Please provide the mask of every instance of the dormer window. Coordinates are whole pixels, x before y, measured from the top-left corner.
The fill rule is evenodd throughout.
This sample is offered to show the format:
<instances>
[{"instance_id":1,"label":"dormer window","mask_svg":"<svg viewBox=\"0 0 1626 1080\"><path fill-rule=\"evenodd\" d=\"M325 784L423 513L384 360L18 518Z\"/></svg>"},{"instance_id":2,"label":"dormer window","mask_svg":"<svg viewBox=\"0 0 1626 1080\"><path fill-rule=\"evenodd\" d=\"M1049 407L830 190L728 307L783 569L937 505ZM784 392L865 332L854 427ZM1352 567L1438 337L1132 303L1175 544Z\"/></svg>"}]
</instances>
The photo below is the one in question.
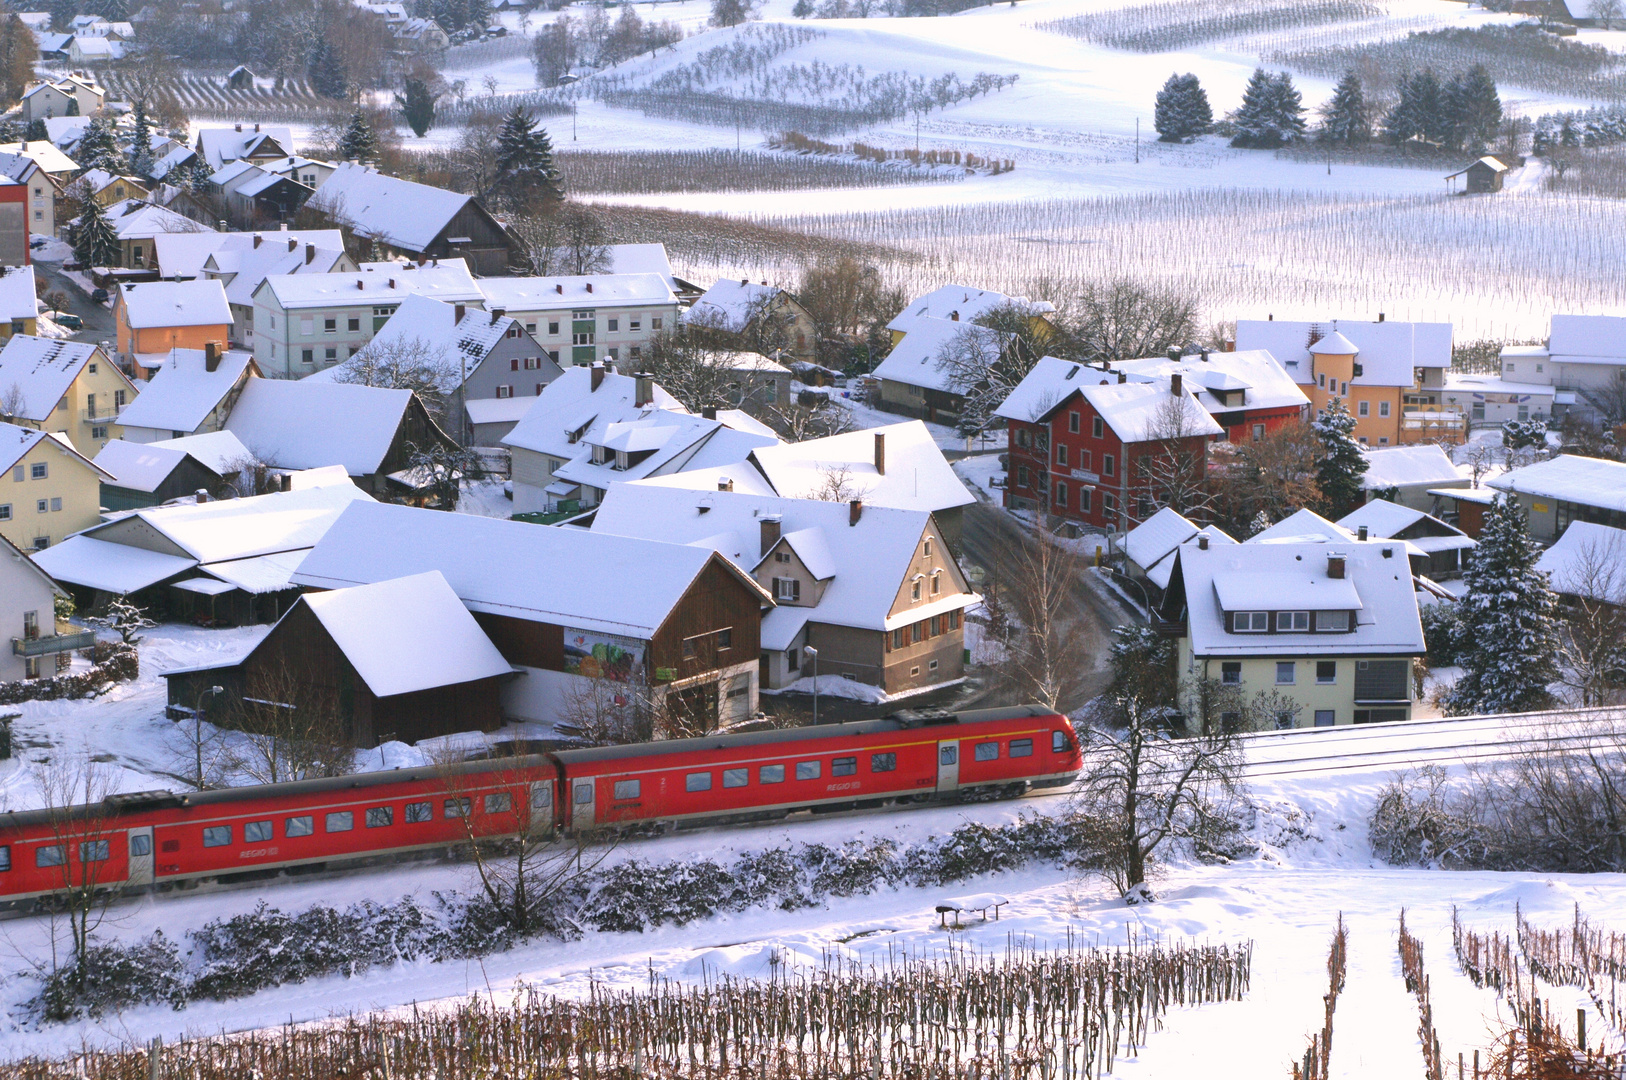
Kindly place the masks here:
<instances>
[{"instance_id":1,"label":"dormer window","mask_svg":"<svg viewBox=\"0 0 1626 1080\"><path fill-rule=\"evenodd\" d=\"M1263 633L1269 630L1268 612L1260 611L1249 612L1239 611L1232 613L1232 631L1238 633Z\"/></svg>"},{"instance_id":2,"label":"dormer window","mask_svg":"<svg viewBox=\"0 0 1626 1080\"><path fill-rule=\"evenodd\" d=\"M1350 613L1346 611L1322 611L1316 613L1316 630L1321 631L1347 632L1349 628Z\"/></svg>"},{"instance_id":3,"label":"dormer window","mask_svg":"<svg viewBox=\"0 0 1626 1080\"><path fill-rule=\"evenodd\" d=\"M1309 631L1309 611L1283 611L1276 614L1276 631L1281 632L1292 632L1296 631L1305 632Z\"/></svg>"}]
</instances>

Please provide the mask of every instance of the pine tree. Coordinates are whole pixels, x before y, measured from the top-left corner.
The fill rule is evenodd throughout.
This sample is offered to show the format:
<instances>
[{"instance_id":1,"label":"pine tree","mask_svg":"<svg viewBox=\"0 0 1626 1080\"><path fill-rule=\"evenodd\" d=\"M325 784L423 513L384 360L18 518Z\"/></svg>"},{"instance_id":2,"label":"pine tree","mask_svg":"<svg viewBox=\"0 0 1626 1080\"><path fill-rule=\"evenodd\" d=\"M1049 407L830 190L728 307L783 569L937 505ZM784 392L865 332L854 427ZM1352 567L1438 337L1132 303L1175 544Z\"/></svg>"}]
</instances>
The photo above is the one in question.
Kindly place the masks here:
<instances>
[{"instance_id":1,"label":"pine tree","mask_svg":"<svg viewBox=\"0 0 1626 1080\"><path fill-rule=\"evenodd\" d=\"M48 141L48 131L43 119L36 119L29 122L24 133L25 141Z\"/></svg>"},{"instance_id":2,"label":"pine tree","mask_svg":"<svg viewBox=\"0 0 1626 1080\"><path fill-rule=\"evenodd\" d=\"M1253 148L1274 148L1303 135L1305 126L1301 96L1285 71L1272 76L1262 69L1256 69L1249 81L1241 106L1233 117L1237 132L1231 146Z\"/></svg>"},{"instance_id":3,"label":"pine tree","mask_svg":"<svg viewBox=\"0 0 1626 1080\"><path fill-rule=\"evenodd\" d=\"M339 144L338 153L341 161L352 161L364 164L376 164L379 159L379 154L375 136L372 128L363 112L359 108L353 113Z\"/></svg>"},{"instance_id":4,"label":"pine tree","mask_svg":"<svg viewBox=\"0 0 1626 1080\"><path fill-rule=\"evenodd\" d=\"M1426 69L1400 81L1398 102L1385 118L1383 126L1384 137L1397 146L1409 141L1419 140L1431 143L1440 143L1445 133L1446 119L1441 87L1431 69Z\"/></svg>"},{"instance_id":5,"label":"pine tree","mask_svg":"<svg viewBox=\"0 0 1626 1080\"><path fill-rule=\"evenodd\" d=\"M154 163L152 153L152 128L142 100L138 99L134 102L132 139L129 163L132 174L145 179L152 170Z\"/></svg>"},{"instance_id":6,"label":"pine tree","mask_svg":"<svg viewBox=\"0 0 1626 1080\"><path fill-rule=\"evenodd\" d=\"M499 133L496 154L497 178L495 187L518 204L525 205L538 198L545 200L563 198L554 166L551 141L546 131L536 126L536 121L522 109L516 108L505 117Z\"/></svg>"},{"instance_id":7,"label":"pine tree","mask_svg":"<svg viewBox=\"0 0 1626 1080\"><path fill-rule=\"evenodd\" d=\"M405 120L416 135L421 138L433 124L435 117L436 96L422 79L408 77L405 81L405 96L396 95L395 102Z\"/></svg>"},{"instance_id":8,"label":"pine tree","mask_svg":"<svg viewBox=\"0 0 1626 1080\"><path fill-rule=\"evenodd\" d=\"M80 200L80 216L73 230L73 248L76 260L83 266L115 266L120 258L121 248L117 233L102 209L88 192Z\"/></svg>"},{"instance_id":9,"label":"pine tree","mask_svg":"<svg viewBox=\"0 0 1626 1080\"><path fill-rule=\"evenodd\" d=\"M1502 119L1502 109L1495 83L1481 63L1453 80L1443 93L1442 107L1445 114L1446 140L1452 148L1482 149L1497 135Z\"/></svg>"},{"instance_id":10,"label":"pine tree","mask_svg":"<svg viewBox=\"0 0 1626 1080\"><path fill-rule=\"evenodd\" d=\"M1371 119L1360 78L1352 69L1343 75L1332 97L1322 110L1323 121L1320 136L1323 141L1348 146L1358 145L1367 141L1371 134Z\"/></svg>"},{"instance_id":11,"label":"pine tree","mask_svg":"<svg viewBox=\"0 0 1626 1080\"><path fill-rule=\"evenodd\" d=\"M1323 509L1328 516L1341 517L1359 504L1362 492L1361 479L1370 466L1365 454L1352 434L1356 424L1342 399L1334 397L1330 400L1312 423L1312 430L1321 444L1322 452L1317 459L1317 482L1322 495Z\"/></svg>"},{"instance_id":12,"label":"pine tree","mask_svg":"<svg viewBox=\"0 0 1626 1080\"><path fill-rule=\"evenodd\" d=\"M1306 128L1302 96L1295 86L1289 73L1283 70L1272 77L1271 100L1279 137L1283 143L1303 138Z\"/></svg>"},{"instance_id":13,"label":"pine tree","mask_svg":"<svg viewBox=\"0 0 1626 1080\"><path fill-rule=\"evenodd\" d=\"M169 182L185 186L194 195L204 195L209 193L212 173L204 159L195 155L186 165L177 170L172 170L172 178Z\"/></svg>"},{"instance_id":14,"label":"pine tree","mask_svg":"<svg viewBox=\"0 0 1626 1080\"><path fill-rule=\"evenodd\" d=\"M111 124L97 116L87 124L76 148L75 155L80 166L87 169L100 168L118 176L128 173L128 167Z\"/></svg>"},{"instance_id":15,"label":"pine tree","mask_svg":"<svg viewBox=\"0 0 1626 1080\"><path fill-rule=\"evenodd\" d=\"M794 17L805 19L812 16L815 10L811 0L797 0L791 11Z\"/></svg>"},{"instance_id":16,"label":"pine tree","mask_svg":"<svg viewBox=\"0 0 1626 1080\"><path fill-rule=\"evenodd\" d=\"M1157 95L1154 118L1154 124L1162 142L1186 142L1206 132L1212 125L1212 114L1207 96L1195 75L1188 73L1184 75L1172 74Z\"/></svg>"},{"instance_id":17,"label":"pine tree","mask_svg":"<svg viewBox=\"0 0 1626 1080\"><path fill-rule=\"evenodd\" d=\"M1462 575L1467 591L1460 604L1463 675L1446 697L1447 712L1454 715L1528 711L1546 707L1551 702L1547 686L1556 676L1557 631L1555 618L1556 598L1549 587L1547 573L1535 569L1539 550L1528 536L1525 514L1511 495L1498 495L1487 514L1473 558Z\"/></svg>"},{"instance_id":18,"label":"pine tree","mask_svg":"<svg viewBox=\"0 0 1626 1080\"><path fill-rule=\"evenodd\" d=\"M339 101L349 95L349 79L342 59L336 50L331 48L324 37L318 36L309 55L307 70L309 81L318 94Z\"/></svg>"}]
</instances>

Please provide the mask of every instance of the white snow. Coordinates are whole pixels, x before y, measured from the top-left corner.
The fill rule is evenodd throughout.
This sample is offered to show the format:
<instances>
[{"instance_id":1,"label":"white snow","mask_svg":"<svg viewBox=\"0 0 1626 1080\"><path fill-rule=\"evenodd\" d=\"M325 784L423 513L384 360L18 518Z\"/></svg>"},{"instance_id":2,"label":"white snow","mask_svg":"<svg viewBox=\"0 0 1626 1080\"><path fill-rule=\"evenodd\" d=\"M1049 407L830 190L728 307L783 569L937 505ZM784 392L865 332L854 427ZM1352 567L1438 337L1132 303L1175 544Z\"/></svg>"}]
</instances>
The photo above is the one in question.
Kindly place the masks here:
<instances>
[{"instance_id":1,"label":"white snow","mask_svg":"<svg viewBox=\"0 0 1626 1080\"><path fill-rule=\"evenodd\" d=\"M843 488L869 505L938 511L967 504L975 500L955 475L923 422L915 420L800 442L759 448L751 456L778 494L794 498L809 497L841 480ZM877 440L884 440L882 470L876 467Z\"/></svg>"},{"instance_id":2,"label":"white snow","mask_svg":"<svg viewBox=\"0 0 1626 1080\"><path fill-rule=\"evenodd\" d=\"M121 290L128 326L137 329L194 326L231 326L232 319L224 288L216 279L178 282L162 281L124 284Z\"/></svg>"},{"instance_id":3,"label":"white snow","mask_svg":"<svg viewBox=\"0 0 1626 1080\"><path fill-rule=\"evenodd\" d=\"M1489 487L1505 492L1513 492L1577 503L1581 505L1626 512L1626 463L1566 454L1493 477L1486 482Z\"/></svg>"},{"instance_id":4,"label":"white snow","mask_svg":"<svg viewBox=\"0 0 1626 1080\"><path fill-rule=\"evenodd\" d=\"M227 350L222 354L215 371L208 371L205 350L176 348L153 376L141 388L140 394L120 412L119 422L122 426L148 428L163 431L195 432L202 425L238 382L253 357L248 351Z\"/></svg>"},{"instance_id":5,"label":"white snow","mask_svg":"<svg viewBox=\"0 0 1626 1080\"><path fill-rule=\"evenodd\" d=\"M153 492L187 456L185 451L114 439L107 442L94 460L97 465L115 478L116 486L144 492Z\"/></svg>"},{"instance_id":6,"label":"white snow","mask_svg":"<svg viewBox=\"0 0 1626 1080\"><path fill-rule=\"evenodd\" d=\"M955 385L956 369L941 362L944 351L950 349L957 351L975 348L983 364L990 366L998 359L1002 346L1011 336L979 325L920 315L909 322L909 330L872 373L874 378L951 393L958 393L962 388Z\"/></svg>"},{"instance_id":7,"label":"white snow","mask_svg":"<svg viewBox=\"0 0 1626 1080\"><path fill-rule=\"evenodd\" d=\"M1364 449L1368 467L1362 478L1362 487L1366 490L1429 484L1447 486L1466 479L1444 449L1434 444Z\"/></svg>"},{"instance_id":8,"label":"white snow","mask_svg":"<svg viewBox=\"0 0 1626 1080\"><path fill-rule=\"evenodd\" d=\"M1352 353L1363 370L1349 381L1355 385L1412 387L1416 368L1450 369L1453 328L1451 322L1405 322L1393 320L1371 322L1348 319L1332 319L1323 323L1286 320L1238 319L1236 329L1237 350L1263 349L1269 351L1301 386L1316 381L1308 344L1313 329L1342 340L1342 344L1321 342L1314 349L1343 356Z\"/></svg>"},{"instance_id":9,"label":"white snow","mask_svg":"<svg viewBox=\"0 0 1626 1080\"><path fill-rule=\"evenodd\" d=\"M470 196L380 174L375 168L343 161L306 202L311 208L344 219L359 235L380 240L406 251L424 251L469 202Z\"/></svg>"},{"instance_id":10,"label":"white snow","mask_svg":"<svg viewBox=\"0 0 1626 1080\"><path fill-rule=\"evenodd\" d=\"M1075 395L1080 394L1124 443L1138 442L1160 436L1169 416L1169 400L1175 400L1185 419L1180 424L1187 436L1224 435L1224 430L1198 402L1188 387L1183 387L1176 398L1167 377L1158 382L1116 382L1116 376L1079 363L1048 356L1038 361L997 410L995 415L1021 422L1041 422Z\"/></svg>"},{"instance_id":11,"label":"white snow","mask_svg":"<svg viewBox=\"0 0 1626 1080\"><path fill-rule=\"evenodd\" d=\"M1584 521L1572 521L1556 542L1542 553L1536 568L1551 575L1551 588L1560 593L1626 606L1626 530Z\"/></svg>"},{"instance_id":12,"label":"white snow","mask_svg":"<svg viewBox=\"0 0 1626 1080\"><path fill-rule=\"evenodd\" d=\"M1626 364L1626 317L1595 315L1576 315L1554 314L1551 321L1551 331L1548 341L1548 348L1554 360L1574 362Z\"/></svg>"},{"instance_id":13,"label":"white snow","mask_svg":"<svg viewBox=\"0 0 1626 1080\"><path fill-rule=\"evenodd\" d=\"M272 274L265 278L262 287L269 288L284 309L325 308L399 303L411 294L423 295L450 302L483 304L484 297L462 258L449 258L419 266L410 260L361 263L358 273Z\"/></svg>"},{"instance_id":14,"label":"white snow","mask_svg":"<svg viewBox=\"0 0 1626 1080\"><path fill-rule=\"evenodd\" d=\"M410 390L347 384L251 378L245 385L224 426L265 463L280 468L301 470L341 464L352 477L378 473L406 416L413 395Z\"/></svg>"},{"instance_id":15,"label":"white snow","mask_svg":"<svg viewBox=\"0 0 1626 1080\"><path fill-rule=\"evenodd\" d=\"M96 344L17 334L8 339L0 352L0 394L10 394L14 387L22 396L19 416L40 424L52 419L58 405L90 360L100 352ZM135 389L126 378L124 382L133 394ZM26 279L31 292L33 287L30 274ZM26 280L20 275L11 275L17 280ZM102 363L110 363L104 355Z\"/></svg>"},{"instance_id":16,"label":"white snow","mask_svg":"<svg viewBox=\"0 0 1626 1080\"><path fill-rule=\"evenodd\" d=\"M1046 316L1055 313L1055 306L1047 301L1032 301L1025 297L1013 297L998 292L950 283L912 300L901 313L888 323L887 329L907 335L915 330L918 320L926 318L970 323L1001 308L1012 307L1024 310L1035 316Z\"/></svg>"}]
</instances>

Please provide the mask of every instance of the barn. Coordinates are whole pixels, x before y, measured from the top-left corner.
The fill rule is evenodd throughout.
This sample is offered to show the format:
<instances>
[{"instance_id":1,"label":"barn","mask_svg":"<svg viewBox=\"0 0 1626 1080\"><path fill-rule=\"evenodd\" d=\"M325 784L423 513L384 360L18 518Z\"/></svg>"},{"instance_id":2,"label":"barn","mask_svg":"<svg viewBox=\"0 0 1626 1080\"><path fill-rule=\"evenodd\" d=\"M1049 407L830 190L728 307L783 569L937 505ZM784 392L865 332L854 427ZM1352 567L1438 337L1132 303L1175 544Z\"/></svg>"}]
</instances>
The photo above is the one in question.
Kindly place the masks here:
<instances>
[{"instance_id":1,"label":"barn","mask_svg":"<svg viewBox=\"0 0 1626 1080\"><path fill-rule=\"evenodd\" d=\"M1464 177L1464 194L1482 193L1493 193L1502 191L1505 174L1509 171L1509 166L1493 156L1484 156L1463 169L1446 177L1449 186L1457 177Z\"/></svg>"}]
</instances>

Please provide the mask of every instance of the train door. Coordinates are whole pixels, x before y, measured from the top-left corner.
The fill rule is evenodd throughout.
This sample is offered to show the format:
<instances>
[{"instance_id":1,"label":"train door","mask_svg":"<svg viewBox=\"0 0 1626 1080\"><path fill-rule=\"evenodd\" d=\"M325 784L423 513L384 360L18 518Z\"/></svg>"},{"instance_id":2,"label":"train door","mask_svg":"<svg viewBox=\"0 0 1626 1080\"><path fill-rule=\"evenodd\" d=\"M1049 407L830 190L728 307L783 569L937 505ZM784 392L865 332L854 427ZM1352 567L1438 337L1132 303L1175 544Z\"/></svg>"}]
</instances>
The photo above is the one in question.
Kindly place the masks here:
<instances>
[{"instance_id":1,"label":"train door","mask_svg":"<svg viewBox=\"0 0 1626 1080\"><path fill-rule=\"evenodd\" d=\"M151 826L126 830L129 858L128 884L132 886L143 886L152 884L154 879L153 833Z\"/></svg>"},{"instance_id":2,"label":"train door","mask_svg":"<svg viewBox=\"0 0 1626 1080\"><path fill-rule=\"evenodd\" d=\"M572 781L572 793L571 824L574 831L591 830L595 824L595 815L594 798L595 780L590 779L576 779Z\"/></svg>"},{"instance_id":3,"label":"train door","mask_svg":"<svg viewBox=\"0 0 1626 1080\"><path fill-rule=\"evenodd\" d=\"M938 766L937 791L941 793L951 793L957 791L959 786L959 744L957 740L940 741L937 748Z\"/></svg>"}]
</instances>

